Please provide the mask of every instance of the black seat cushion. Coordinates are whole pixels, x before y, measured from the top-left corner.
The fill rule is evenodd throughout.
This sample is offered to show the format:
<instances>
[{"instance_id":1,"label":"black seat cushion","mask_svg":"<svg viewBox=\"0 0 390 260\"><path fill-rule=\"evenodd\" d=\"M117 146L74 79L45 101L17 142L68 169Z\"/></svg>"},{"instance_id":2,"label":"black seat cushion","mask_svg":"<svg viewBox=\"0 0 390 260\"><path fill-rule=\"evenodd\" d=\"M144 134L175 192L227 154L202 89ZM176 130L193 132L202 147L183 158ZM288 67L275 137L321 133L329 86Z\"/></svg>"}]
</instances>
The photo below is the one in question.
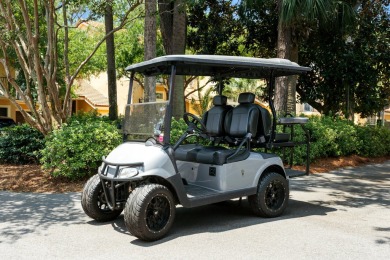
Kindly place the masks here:
<instances>
[{"instance_id":1,"label":"black seat cushion","mask_svg":"<svg viewBox=\"0 0 390 260\"><path fill-rule=\"evenodd\" d=\"M185 145L181 145L176 149L174 153L176 161L177 160L186 161L190 161L195 162L196 160L196 155L198 151L202 148L202 146L198 144L187 144Z\"/></svg>"},{"instance_id":2,"label":"black seat cushion","mask_svg":"<svg viewBox=\"0 0 390 260\"><path fill-rule=\"evenodd\" d=\"M236 152L236 149L229 149L222 147L204 147L196 152L196 162L200 163L218 165L224 165L222 164L243 160L249 157L250 153L248 150L243 150L241 151L235 156L228 161L228 158Z\"/></svg>"}]
</instances>

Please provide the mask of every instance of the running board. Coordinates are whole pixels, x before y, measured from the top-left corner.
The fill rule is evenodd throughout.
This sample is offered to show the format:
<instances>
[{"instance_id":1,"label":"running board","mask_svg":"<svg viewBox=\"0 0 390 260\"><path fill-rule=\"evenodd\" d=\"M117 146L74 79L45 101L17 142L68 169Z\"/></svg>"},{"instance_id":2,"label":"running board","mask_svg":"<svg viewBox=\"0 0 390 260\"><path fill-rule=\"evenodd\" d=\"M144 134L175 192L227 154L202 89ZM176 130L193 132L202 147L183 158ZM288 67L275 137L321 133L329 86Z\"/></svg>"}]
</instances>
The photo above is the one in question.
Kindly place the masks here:
<instances>
[{"instance_id":1,"label":"running board","mask_svg":"<svg viewBox=\"0 0 390 260\"><path fill-rule=\"evenodd\" d=\"M286 175L290 178L292 178L304 176L306 175L306 172L302 171L295 170L291 169L286 169L285 172L286 170Z\"/></svg>"},{"instance_id":2,"label":"running board","mask_svg":"<svg viewBox=\"0 0 390 260\"><path fill-rule=\"evenodd\" d=\"M199 186L190 184L184 186L187 194L187 198L189 203L186 205L182 205L188 208L206 205L219 202L241 197L244 197L255 194L257 189L256 187L232 191L222 192Z\"/></svg>"}]
</instances>

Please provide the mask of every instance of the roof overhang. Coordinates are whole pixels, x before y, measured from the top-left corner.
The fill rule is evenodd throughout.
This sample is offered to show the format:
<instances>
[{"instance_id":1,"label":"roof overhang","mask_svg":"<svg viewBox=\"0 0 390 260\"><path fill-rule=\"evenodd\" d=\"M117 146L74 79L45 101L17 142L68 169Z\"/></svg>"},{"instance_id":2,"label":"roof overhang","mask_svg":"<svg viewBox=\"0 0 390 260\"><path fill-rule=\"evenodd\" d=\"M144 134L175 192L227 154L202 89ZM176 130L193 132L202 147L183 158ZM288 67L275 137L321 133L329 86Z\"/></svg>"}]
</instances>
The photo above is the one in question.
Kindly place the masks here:
<instances>
[{"instance_id":1,"label":"roof overhang","mask_svg":"<svg viewBox=\"0 0 390 260\"><path fill-rule=\"evenodd\" d=\"M163 74L170 75L172 65L176 65L176 75L210 76L220 78L228 78L232 77L241 78L268 78L271 74L276 77L300 74L305 73L312 69L300 66L296 63L286 59L272 58L268 59L236 56L208 55L169 55L156 58L129 66L125 69L128 71L141 73L147 76L153 76Z\"/></svg>"}]
</instances>

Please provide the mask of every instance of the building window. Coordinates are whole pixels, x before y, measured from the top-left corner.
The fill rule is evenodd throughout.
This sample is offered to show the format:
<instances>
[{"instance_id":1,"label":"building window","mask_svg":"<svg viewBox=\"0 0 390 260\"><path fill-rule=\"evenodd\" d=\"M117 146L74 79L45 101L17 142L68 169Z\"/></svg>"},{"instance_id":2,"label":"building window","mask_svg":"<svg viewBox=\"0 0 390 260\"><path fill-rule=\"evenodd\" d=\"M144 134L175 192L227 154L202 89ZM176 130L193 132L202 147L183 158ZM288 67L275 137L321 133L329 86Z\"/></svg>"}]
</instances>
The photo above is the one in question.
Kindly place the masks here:
<instances>
[{"instance_id":1,"label":"building window","mask_svg":"<svg viewBox=\"0 0 390 260\"><path fill-rule=\"evenodd\" d=\"M7 117L8 117L8 108L6 107L0 107L0 116Z\"/></svg>"},{"instance_id":2,"label":"building window","mask_svg":"<svg viewBox=\"0 0 390 260\"><path fill-rule=\"evenodd\" d=\"M306 112L313 112L313 110L314 110L312 106L311 107L308 103L304 103L303 111Z\"/></svg>"},{"instance_id":3,"label":"building window","mask_svg":"<svg viewBox=\"0 0 390 260\"><path fill-rule=\"evenodd\" d=\"M159 92L157 92L156 95L156 100L159 101L163 101L163 93Z\"/></svg>"}]
</instances>

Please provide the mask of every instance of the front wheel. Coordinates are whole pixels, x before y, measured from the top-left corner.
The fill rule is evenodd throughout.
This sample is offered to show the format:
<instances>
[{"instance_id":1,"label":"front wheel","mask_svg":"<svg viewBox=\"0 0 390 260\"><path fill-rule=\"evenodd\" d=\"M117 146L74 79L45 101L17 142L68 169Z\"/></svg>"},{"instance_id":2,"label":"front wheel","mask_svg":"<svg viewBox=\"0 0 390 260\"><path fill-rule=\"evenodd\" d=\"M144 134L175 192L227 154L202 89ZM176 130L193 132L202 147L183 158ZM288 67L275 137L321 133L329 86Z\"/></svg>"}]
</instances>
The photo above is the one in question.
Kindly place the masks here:
<instances>
[{"instance_id":1,"label":"front wheel","mask_svg":"<svg viewBox=\"0 0 390 260\"><path fill-rule=\"evenodd\" d=\"M85 213L90 217L100 222L110 221L116 219L120 215L122 211L121 209L111 210L108 206L103 189L102 184L98 175L94 175L88 180L83 189L81 197L81 201L82 207Z\"/></svg>"},{"instance_id":2,"label":"front wheel","mask_svg":"<svg viewBox=\"0 0 390 260\"><path fill-rule=\"evenodd\" d=\"M252 210L256 215L263 217L276 217L281 215L287 206L289 197L289 188L287 180L281 175L275 172L271 172L266 174L260 181L258 185L256 194L248 197L248 200Z\"/></svg>"},{"instance_id":3,"label":"front wheel","mask_svg":"<svg viewBox=\"0 0 390 260\"><path fill-rule=\"evenodd\" d=\"M154 241L159 239L166 235L172 226L175 216L175 203L172 194L165 186L157 184L147 184L136 188L130 195L126 203L124 211L124 218L125 224L131 234L142 240L149 241Z\"/></svg>"}]
</instances>

